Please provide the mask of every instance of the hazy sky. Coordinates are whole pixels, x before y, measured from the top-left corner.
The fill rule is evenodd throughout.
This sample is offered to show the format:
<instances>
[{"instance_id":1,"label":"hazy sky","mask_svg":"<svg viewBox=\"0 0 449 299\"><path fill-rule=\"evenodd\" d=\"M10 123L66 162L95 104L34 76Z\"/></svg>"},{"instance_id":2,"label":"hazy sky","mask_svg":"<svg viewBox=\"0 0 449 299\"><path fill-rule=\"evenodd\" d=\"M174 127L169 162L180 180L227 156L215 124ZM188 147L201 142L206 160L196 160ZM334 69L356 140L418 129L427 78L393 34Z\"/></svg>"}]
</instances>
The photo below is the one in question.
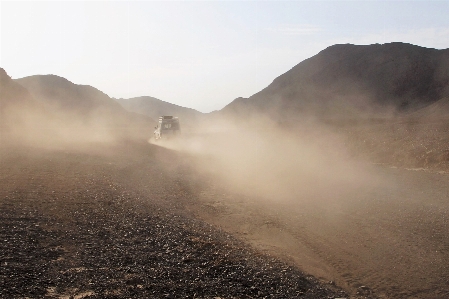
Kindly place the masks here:
<instances>
[{"instance_id":1,"label":"hazy sky","mask_svg":"<svg viewBox=\"0 0 449 299\"><path fill-rule=\"evenodd\" d=\"M399 41L432 48L449 48L449 1L216 1L64 2L16 2L0 1L0 8L0 64L13 79L38 74L55 74L66 78L74 83L92 85L115 99L148 95L179 105L207 112L221 108L239 96L248 97L270 84L272 80L305 59L336 43L370 44Z\"/></svg>"}]
</instances>

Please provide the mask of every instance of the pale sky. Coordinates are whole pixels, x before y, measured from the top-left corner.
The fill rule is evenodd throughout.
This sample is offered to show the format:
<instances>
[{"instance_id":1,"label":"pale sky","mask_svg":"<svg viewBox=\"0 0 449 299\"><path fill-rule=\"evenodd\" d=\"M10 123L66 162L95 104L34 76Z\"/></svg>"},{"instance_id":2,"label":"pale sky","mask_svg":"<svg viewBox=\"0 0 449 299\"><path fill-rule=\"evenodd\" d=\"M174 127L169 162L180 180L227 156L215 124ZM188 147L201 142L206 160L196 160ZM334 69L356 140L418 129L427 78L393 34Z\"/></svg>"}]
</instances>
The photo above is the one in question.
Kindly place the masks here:
<instances>
[{"instance_id":1,"label":"pale sky","mask_svg":"<svg viewBox=\"0 0 449 299\"><path fill-rule=\"evenodd\" d=\"M53 74L64 77L76 84L90 85L115 98L128 98L140 96L152 96L168 102L205 112L220 109L237 97L248 97L269 85L274 79L299 63L329 46L339 43L370 44L398 41L438 49L449 48L449 0L443 1L157 1L37 2L0 2L0 64L13 79L38 74Z\"/></svg>"}]
</instances>

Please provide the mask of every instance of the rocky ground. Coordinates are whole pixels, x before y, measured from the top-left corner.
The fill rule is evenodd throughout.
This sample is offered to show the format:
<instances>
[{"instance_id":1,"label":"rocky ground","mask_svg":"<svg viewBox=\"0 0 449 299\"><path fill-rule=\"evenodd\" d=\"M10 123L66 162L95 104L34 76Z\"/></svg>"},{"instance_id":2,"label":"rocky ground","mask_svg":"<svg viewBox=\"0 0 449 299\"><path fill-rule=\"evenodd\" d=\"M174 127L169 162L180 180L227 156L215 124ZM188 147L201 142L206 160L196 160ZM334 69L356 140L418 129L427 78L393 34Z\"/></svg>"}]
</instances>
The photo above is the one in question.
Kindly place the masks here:
<instances>
[{"instance_id":1,"label":"rocky ground","mask_svg":"<svg viewBox=\"0 0 449 299\"><path fill-rule=\"evenodd\" d=\"M277 185L276 193L270 194L262 201L263 194L246 198L235 192L224 191L220 188L212 188L201 194L202 204L195 207L202 218L238 236L256 248L291 261L307 272L328 281L334 281L354 296L375 296L381 298L449 298L449 197L449 128L447 120L395 119L391 121L333 124L322 131L325 138L318 139L320 131L307 127L301 142L320 142L323 156L332 157L322 164L316 155L309 155L301 159L301 143L295 145L298 149L295 156L285 149L288 143L277 137L275 144L279 144L272 163L266 169L274 173L283 161L287 162L280 170L287 170L269 178L266 184ZM301 176L301 167L319 165L318 170L311 167ZM291 192L288 197L282 198L288 188ZM292 183L286 183L287 178L293 178ZM331 154L344 153L339 156Z\"/></svg>"},{"instance_id":2,"label":"rocky ground","mask_svg":"<svg viewBox=\"0 0 449 299\"><path fill-rule=\"evenodd\" d=\"M0 298L339 298L349 296L332 283L320 281L302 272L293 264L286 263L272 256L257 251L228 233L197 219L185 209L186 204L195 200L197 184L183 180L183 175L189 170L177 161L175 153L146 144L128 143L122 146L96 145L75 150L2 147L0 154Z\"/></svg>"},{"instance_id":3,"label":"rocky ground","mask_svg":"<svg viewBox=\"0 0 449 299\"><path fill-rule=\"evenodd\" d=\"M367 157L369 161L389 165L405 168L409 168L432 169L438 171L449 172L449 119L434 119L434 120L415 118L404 118L391 121L386 121L375 123L357 124L359 125L349 124L339 126L334 130L344 136L347 146L352 149L353 153Z\"/></svg>"},{"instance_id":4,"label":"rocky ground","mask_svg":"<svg viewBox=\"0 0 449 299\"><path fill-rule=\"evenodd\" d=\"M123 141L117 144L90 144L47 148L15 145L7 146L3 138L0 154L0 298L358 298L447 298L449 294L449 185L448 126L446 122L395 122L335 126L329 130L338 141L327 147L333 153L341 145L347 151L342 162L338 155L328 163L314 161L320 169L308 168L305 175L289 172L280 178L279 190L290 188L289 196L277 197L277 193L263 194L263 188L247 193L229 187L228 182L221 181L218 167L213 174L205 170L218 165L212 155L206 158L142 142ZM280 142L277 138L272 150L284 158L285 168L280 167L280 158L264 164L262 177L272 170L296 169L302 165L301 159L289 160L290 152L276 148ZM248 146L245 142L238 147L231 144L227 151ZM270 185L277 182L267 175ZM265 162L270 159L258 152ZM291 184L284 185L286 179L291 179Z\"/></svg>"}]
</instances>

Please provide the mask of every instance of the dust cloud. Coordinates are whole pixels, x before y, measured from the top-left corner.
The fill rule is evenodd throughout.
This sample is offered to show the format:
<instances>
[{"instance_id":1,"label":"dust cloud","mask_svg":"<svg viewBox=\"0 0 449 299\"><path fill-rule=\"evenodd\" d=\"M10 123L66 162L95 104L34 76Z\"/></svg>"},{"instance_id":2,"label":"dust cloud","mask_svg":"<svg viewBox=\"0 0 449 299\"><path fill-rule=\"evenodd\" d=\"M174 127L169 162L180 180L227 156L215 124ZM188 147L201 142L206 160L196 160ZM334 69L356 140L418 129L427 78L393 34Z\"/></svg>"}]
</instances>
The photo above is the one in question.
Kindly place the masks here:
<instances>
[{"instance_id":1,"label":"dust cloud","mask_svg":"<svg viewBox=\"0 0 449 299\"><path fill-rule=\"evenodd\" d=\"M91 109L82 113L64 110L57 106L43 103L37 102L30 102L12 103L2 108L2 118L0 126L1 130L1 147L19 147L51 149L72 149L76 150L94 146L96 144L116 144L127 139L137 138L137 134L141 134L142 127L135 124L125 110L121 113L100 107Z\"/></svg>"},{"instance_id":2,"label":"dust cloud","mask_svg":"<svg viewBox=\"0 0 449 299\"><path fill-rule=\"evenodd\" d=\"M352 155L345 138L338 133L337 127L311 119L298 123L280 123L261 117L251 117L246 119L217 119L204 121L191 131L183 132L182 137L154 143L180 152L182 157L192 157L192 164L202 178L210 180L198 196L199 207L189 208L207 221L241 237L257 249L294 262L304 271L328 281L333 281L355 294L364 290L359 287L371 288L390 298L400 298L399 289L411 293L409 297L434 298L419 296L423 290L432 290L447 277L447 266L441 262L441 249L432 250L443 244L439 241L429 241L427 232L435 230L439 232L447 231L447 187L441 186L448 181L444 178L427 177L421 173L380 167ZM365 132L378 129L378 124L358 126ZM432 282L422 282L422 272L426 274ZM432 225L423 224L432 218ZM445 207L436 212L436 206ZM385 126L391 130L391 124ZM438 183L440 187L433 188Z\"/></svg>"},{"instance_id":3,"label":"dust cloud","mask_svg":"<svg viewBox=\"0 0 449 299\"><path fill-rule=\"evenodd\" d=\"M337 134L325 126L313 121L295 124L275 122L262 116L254 116L241 120L223 118L204 121L178 138L153 142L159 145L191 155L194 159L194 165L198 171L208 177L215 178L229 190L248 196L271 201L289 203L313 203L335 201L344 197L347 192L379 182L379 178L369 169L369 165L357 160L349 154L343 141Z\"/></svg>"},{"instance_id":4,"label":"dust cloud","mask_svg":"<svg viewBox=\"0 0 449 299\"><path fill-rule=\"evenodd\" d=\"M110 128L101 118L96 118L85 121L80 121L67 115L61 114L55 111L43 111L40 109L30 109L21 107L21 109L10 109L7 114L11 115L8 122L7 128L2 131L2 145L23 145L41 148L54 149L68 147L79 146L93 142L113 142L116 138Z\"/></svg>"}]
</instances>

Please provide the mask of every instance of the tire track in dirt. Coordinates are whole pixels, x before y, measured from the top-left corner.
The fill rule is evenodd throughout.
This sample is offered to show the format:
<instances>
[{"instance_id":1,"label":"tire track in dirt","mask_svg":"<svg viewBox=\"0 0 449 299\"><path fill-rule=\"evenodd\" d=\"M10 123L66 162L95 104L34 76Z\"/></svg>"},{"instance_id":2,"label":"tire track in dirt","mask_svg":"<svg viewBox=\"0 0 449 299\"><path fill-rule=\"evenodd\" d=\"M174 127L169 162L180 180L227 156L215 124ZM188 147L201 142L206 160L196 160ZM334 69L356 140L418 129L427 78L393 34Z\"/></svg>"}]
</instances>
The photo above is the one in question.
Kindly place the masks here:
<instances>
[{"instance_id":1,"label":"tire track in dirt","mask_svg":"<svg viewBox=\"0 0 449 299\"><path fill-rule=\"evenodd\" d=\"M305 205L292 203L265 204L259 199L231 193L217 186L203 192L198 206L192 208L204 219L243 238L256 247L296 263L305 271L323 279L335 281L355 296L377 296L381 298L442 298L449 297L449 254L448 250L449 238L445 232L449 231L449 193L448 178L446 174L421 172L410 172L405 170L378 168L379 173L385 177L389 184L356 190L345 195L346 204L329 208L318 201L314 204ZM329 214L329 209L336 209Z\"/></svg>"},{"instance_id":2,"label":"tire track in dirt","mask_svg":"<svg viewBox=\"0 0 449 299\"><path fill-rule=\"evenodd\" d=\"M333 285L324 284L294 267L273 257L248 248L246 244L219 229L193 217L184 210L187 202L195 199L195 185L185 179L175 157L167 153L169 165L161 165L161 157L155 158L155 149L142 146L141 150L129 148L109 157L71 153L49 152L40 149L34 153L14 152L0 155L0 236L3 241L0 245L0 298L7 298L200 298L307 298L312 299L346 297L345 293Z\"/></svg>"}]
</instances>

